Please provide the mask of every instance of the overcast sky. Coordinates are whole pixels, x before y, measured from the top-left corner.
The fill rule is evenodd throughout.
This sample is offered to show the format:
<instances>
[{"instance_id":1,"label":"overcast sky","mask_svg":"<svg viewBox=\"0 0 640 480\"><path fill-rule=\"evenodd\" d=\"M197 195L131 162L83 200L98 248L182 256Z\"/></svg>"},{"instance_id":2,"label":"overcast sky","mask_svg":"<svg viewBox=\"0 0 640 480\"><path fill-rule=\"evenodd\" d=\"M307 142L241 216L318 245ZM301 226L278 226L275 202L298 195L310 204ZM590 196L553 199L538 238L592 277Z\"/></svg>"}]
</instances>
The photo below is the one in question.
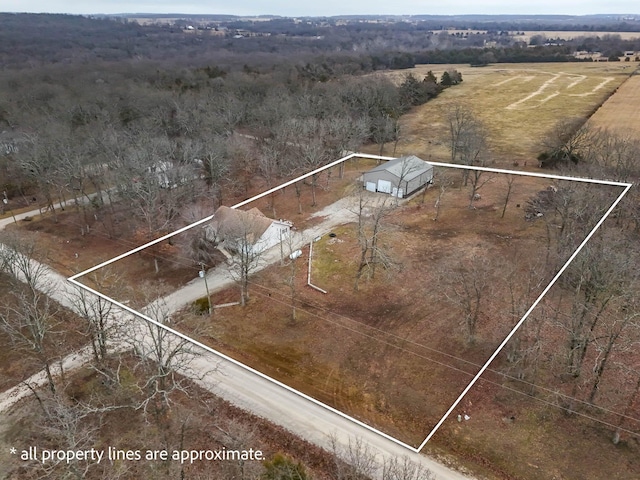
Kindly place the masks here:
<instances>
[{"instance_id":1,"label":"overcast sky","mask_svg":"<svg viewBox=\"0 0 640 480\"><path fill-rule=\"evenodd\" d=\"M33 12L87 14L108 13L184 13L252 15L271 14L286 16L328 16L350 14L567 14L578 15L602 13L634 14L640 12L640 6L637 1L621 0L536 0L532 1L512 0L479 0L474 2L467 0L403 0L370 2L370 0L296 0L272 0L267 2L258 0L183 0L0 0L0 12Z\"/></svg>"}]
</instances>

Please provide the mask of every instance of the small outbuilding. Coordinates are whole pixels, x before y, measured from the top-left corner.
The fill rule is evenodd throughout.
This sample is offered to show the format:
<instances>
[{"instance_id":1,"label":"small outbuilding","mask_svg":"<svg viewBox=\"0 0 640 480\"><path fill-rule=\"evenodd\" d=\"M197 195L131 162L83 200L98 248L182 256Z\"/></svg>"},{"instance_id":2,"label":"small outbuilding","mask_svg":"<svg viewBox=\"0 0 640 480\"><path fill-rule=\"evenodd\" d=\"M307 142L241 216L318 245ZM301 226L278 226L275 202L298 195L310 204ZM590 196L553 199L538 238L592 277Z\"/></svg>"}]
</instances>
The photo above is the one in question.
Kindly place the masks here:
<instances>
[{"instance_id":1,"label":"small outbuilding","mask_svg":"<svg viewBox=\"0 0 640 480\"><path fill-rule=\"evenodd\" d=\"M410 155L394 159L381 164L370 170L362 175L363 186L367 191L385 193L395 197L402 198L410 195L429 184L433 182L433 166L427 162L414 155Z\"/></svg>"}]
</instances>

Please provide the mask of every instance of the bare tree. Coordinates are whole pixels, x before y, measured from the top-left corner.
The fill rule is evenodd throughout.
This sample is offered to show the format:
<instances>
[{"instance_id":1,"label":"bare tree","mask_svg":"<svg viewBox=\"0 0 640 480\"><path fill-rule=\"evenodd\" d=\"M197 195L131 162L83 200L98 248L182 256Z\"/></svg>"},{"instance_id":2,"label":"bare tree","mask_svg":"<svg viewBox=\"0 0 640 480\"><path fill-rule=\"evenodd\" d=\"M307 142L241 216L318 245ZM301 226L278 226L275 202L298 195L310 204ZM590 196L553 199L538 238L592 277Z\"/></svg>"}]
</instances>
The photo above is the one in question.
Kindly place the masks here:
<instances>
[{"instance_id":1,"label":"bare tree","mask_svg":"<svg viewBox=\"0 0 640 480\"><path fill-rule=\"evenodd\" d=\"M123 314L116 309L113 303L93 294L85 289L76 286L70 293L70 298L74 305L74 310L85 322L83 332L89 339L92 349L94 360L99 369L104 368L112 346L122 340L122 334L128 325ZM104 291L109 287L111 295L117 297L120 290L121 280L118 275L111 273L106 267L89 275L88 280L100 291Z\"/></svg>"},{"instance_id":2,"label":"bare tree","mask_svg":"<svg viewBox=\"0 0 640 480\"><path fill-rule=\"evenodd\" d=\"M281 248L287 245L283 252L288 252L288 265L283 265L288 268L288 272L285 277L284 283L289 287L290 299L292 311L291 312L291 317L292 323L295 323L297 316L296 312L297 292L296 280L297 268L297 257L295 253L297 250L295 247L293 234L289 233L286 238L281 240Z\"/></svg>"},{"instance_id":3,"label":"bare tree","mask_svg":"<svg viewBox=\"0 0 640 480\"><path fill-rule=\"evenodd\" d=\"M270 222L266 217L260 217L247 212L231 210L234 215L218 227L217 236L224 248L233 251L233 256L230 260L230 272L240 288L240 303L244 307L249 300L249 277L259 266L263 251L263 246L258 239L264 230L261 226L265 221Z\"/></svg>"},{"instance_id":4,"label":"bare tree","mask_svg":"<svg viewBox=\"0 0 640 480\"><path fill-rule=\"evenodd\" d=\"M56 356L52 348L54 343L51 338L56 332L56 316L60 307L49 298L53 288L49 280L49 271L44 265L32 259L36 250L35 244L22 243L16 238L8 237L4 245L0 244L0 268L10 273L17 285L11 292L12 300L5 303L0 315L0 328L10 339L15 348L19 349L39 363L46 373L49 388L52 393L57 392L51 368ZM19 283L25 283L24 287Z\"/></svg>"},{"instance_id":5,"label":"bare tree","mask_svg":"<svg viewBox=\"0 0 640 480\"><path fill-rule=\"evenodd\" d=\"M325 147L319 140L315 140L301 146L301 154L303 165L305 166L305 170L315 170L326 163L329 158ZM315 173L311 177L312 206L316 206L316 190L319 173Z\"/></svg>"},{"instance_id":6,"label":"bare tree","mask_svg":"<svg viewBox=\"0 0 640 480\"><path fill-rule=\"evenodd\" d=\"M392 263L388 255L382 247L380 242L384 229L384 219L389 216L395 207L387 203L388 197L383 197L367 198L366 193L362 190L357 198L357 203L355 211L358 218L357 232L360 252L354 285L354 290L358 291L359 287L359 283L365 271L373 278L375 274L377 264L381 264L387 269Z\"/></svg>"},{"instance_id":7,"label":"bare tree","mask_svg":"<svg viewBox=\"0 0 640 480\"><path fill-rule=\"evenodd\" d=\"M451 304L459 308L462 314L461 323L464 330L465 339L468 344L473 344L476 339L478 321L482 312L483 304L490 291L490 281L489 274L491 265L483 252L476 252L470 258L454 261L450 268L440 272L441 283L447 287L443 289L443 293Z\"/></svg>"},{"instance_id":8,"label":"bare tree","mask_svg":"<svg viewBox=\"0 0 640 480\"><path fill-rule=\"evenodd\" d=\"M374 118L371 123L373 141L379 145L378 155L383 155L384 147L387 142L394 141L395 137L399 132L397 125L399 121L387 114Z\"/></svg>"},{"instance_id":9,"label":"bare tree","mask_svg":"<svg viewBox=\"0 0 640 480\"><path fill-rule=\"evenodd\" d=\"M506 192L502 211L501 216L501 218L504 218L508 204L516 177L513 175L507 175L506 178L507 188L507 192Z\"/></svg>"},{"instance_id":10,"label":"bare tree","mask_svg":"<svg viewBox=\"0 0 640 480\"><path fill-rule=\"evenodd\" d=\"M566 357L567 373L577 379L582 375L584 361L590 346L594 344L599 327L609 314L609 309L616 306L628 293L630 265L634 263L630 254L605 234L600 234L593 237L567 269L563 278L563 284L573 292L571 308L560 316L563 320L560 326L567 332L567 346ZM623 325L617 319L612 326L611 335ZM621 321L626 315L617 318Z\"/></svg>"},{"instance_id":11,"label":"bare tree","mask_svg":"<svg viewBox=\"0 0 640 480\"><path fill-rule=\"evenodd\" d=\"M431 471L420 464L412 461L408 456L405 456L400 458L394 457L385 460L383 467L382 478L384 480L436 480L435 476Z\"/></svg>"},{"instance_id":12,"label":"bare tree","mask_svg":"<svg viewBox=\"0 0 640 480\"><path fill-rule=\"evenodd\" d=\"M508 294L507 320L506 324L509 329L522 318L548 279L546 273L543 262L527 257L520 252L516 251L511 255L502 258L498 266L501 273L500 277ZM509 365L508 370L517 378L522 379L527 378L532 386L531 394L535 393L533 384L537 375L542 345L542 328L545 317L545 306L541 305L523 324L511 339L506 348L506 357Z\"/></svg>"},{"instance_id":13,"label":"bare tree","mask_svg":"<svg viewBox=\"0 0 640 480\"><path fill-rule=\"evenodd\" d=\"M261 146L258 162L259 170L267 185L267 189L271 189L274 185L276 179L280 176L282 169L280 165L281 158L279 152L268 143L264 142ZM270 196L270 204L273 216L276 217L275 200L276 192L273 192Z\"/></svg>"},{"instance_id":14,"label":"bare tree","mask_svg":"<svg viewBox=\"0 0 640 480\"><path fill-rule=\"evenodd\" d=\"M442 201L447 189L452 185L453 181L450 174L447 170L443 169L437 169L434 173L434 182L438 189L438 194L436 200L434 204L435 214L433 221L437 221L439 218L441 209ZM426 194L427 188L423 190L422 201L424 204L424 199Z\"/></svg>"},{"instance_id":15,"label":"bare tree","mask_svg":"<svg viewBox=\"0 0 640 480\"><path fill-rule=\"evenodd\" d=\"M205 225L201 225L192 228L182 233L175 243L178 247L184 256L192 260L193 266L201 269L203 265L208 267L212 267L218 264L223 257L221 253L217 248L217 239L215 233ZM197 204L193 204L183 209L182 218L189 224L196 222L210 215L212 210Z\"/></svg>"},{"instance_id":16,"label":"bare tree","mask_svg":"<svg viewBox=\"0 0 640 480\"><path fill-rule=\"evenodd\" d=\"M615 350L632 349L640 336L638 330L640 315L635 295L629 292L631 298L628 298L608 315L604 317L599 333L594 337L594 348L597 354L592 371L593 377L588 402L593 403L599 393L604 374L610 363ZM635 330L634 334L624 338L630 329Z\"/></svg>"},{"instance_id":17,"label":"bare tree","mask_svg":"<svg viewBox=\"0 0 640 480\"><path fill-rule=\"evenodd\" d=\"M143 382L140 389L143 394L143 399L138 406L146 412L151 411L156 419L161 420L164 414L172 406L172 394L179 392L188 393L189 378L200 378L208 372L197 372L192 366L194 360L199 354L191 342L172 333L161 325L176 329L179 323L179 319L171 319L166 302L161 298L153 301L146 306L143 312L157 322L156 324L143 320L137 320L136 325L129 330L133 333L128 339L141 361L138 367L143 371Z\"/></svg>"},{"instance_id":18,"label":"bare tree","mask_svg":"<svg viewBox=\"0 0 640 480\"><path fill-rule=\"evenodd\" d=\"M82 402L73 401L64 394L50 395L39 393L40 406L37 410L28 405L24 407L33 409L26 416L26 421L21 426L22 430L37 432L39 436L54 444L56 449L73 450L90 449L96 440L98 428L94 419L94 411ZM34 475L27 478L67 478L80 480L86 477L96 464L90 461L84 462L78 461L68 462L53 456L48 462L38 461L29 465L29 471Z\"/></svg>"},{"instance_id":19,"label":"bare tree","mask_svg":"<svg viewBox=\"0 0 640 480\"><path fill-rule=\"evenodd\" d=\"M446 118L449 129L449 147L451 158L451 163L460 163L470 165L469 161L472 157L469 151L470 144L477 136L475 132L478 125L478 121L473 111L467 106L460 104L454 104L446 113ZM467 186L467 180L468 170L462 170L463 185Z\"/></svg>"},{"instance_id":20,"label":"bare tree","mask_svg":"<svg viewBox=\"0 0 640 480\"><path fill-rule=\"evenodd\" d=\"M334 478L337 480L367 480L371 478L375 475L377 469L375 455L360 437L350 438L346 446L340 444L335 436L330 436L330 450L335 459L335 471Z\"/></svg>"},{"instance_id":21,"label":"bare tree","mask_svg":"<svg viewBox=\"0 0 640 480\"><path fill-rule=\"evenodd\" d=\"M559 121L556 124L543 138L543 146L546 152L539 157L542 166L548 163L553 163L576 164L581 160L593 141L593 135L590 127L585 124L586 119L581 117L574 118L566 118Z\"/></svg>"},{"instance_id":22,"label":"bare tree","mask_svg":"<svg viewBox=\"0 0 640 480\"><path fill-rule=\"evenodd\" d=\"M57 161L57 153L55 149L55 142L53 138L57 135L52 126L46 129L37 135L28 135L28 148L25 148L20 154L20 159L22 167L27 176L38 186L38 190L44 197L46 204L46 210L50 210L53 214L54 221L57 222L57 214L54 204L56 196L56 192L61 184L60 179L60 166Z\"/></svg>"},{"instance_id":23,"label":"bare tree","mask_svg":"<svg viewBox=\"0 0 640 480\"><path fill-rule=\"evenodd\" d=\"M248 445L255 445L256 439L256 434L253 428L235 420L229 420L226 422L216 422L214 426L215 430L213 435L216 440L230 450L246 449ZM223 462L222 470L223 478L234 478L240 480L252 480L257 478L264 470L260 463L253 461L247 461L240 458L234 461Z\"/></svg>"}]
</instances>

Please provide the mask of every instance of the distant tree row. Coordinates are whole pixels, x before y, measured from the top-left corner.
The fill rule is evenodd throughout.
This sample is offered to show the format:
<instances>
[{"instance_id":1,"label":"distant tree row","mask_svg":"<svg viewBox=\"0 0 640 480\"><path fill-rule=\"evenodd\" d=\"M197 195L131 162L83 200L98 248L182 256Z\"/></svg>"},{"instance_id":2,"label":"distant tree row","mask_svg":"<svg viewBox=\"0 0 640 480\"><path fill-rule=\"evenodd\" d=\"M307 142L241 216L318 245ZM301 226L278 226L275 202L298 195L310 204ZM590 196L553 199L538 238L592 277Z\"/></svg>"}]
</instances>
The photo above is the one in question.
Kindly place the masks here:
<instances>
[{"instance_id":1,"label":"distant tree row","mask_svg":"<svg viewBox=\"0 0 640 480\"><path fill-rule=\"evenodd\" d=\"M526 44L510 33L519 29L485 27L482 33L450 33L441 22L430 28L423 22L412 24L406 22L376 23L350 21L343 25L332 19L313 19L303 22L281 19L254 23L234 19L214 22L215 27L185 32L186 20L174 25L141 25L110 18L92 18L68 15L0 14L0 66L15 68L26 68L54 63L78 63L135 60L169 61L174 65L182 67L204 67L213 63L225 71L239 71L246 67L263 71L286 65L300 67L301 74L322 79L335 78L343 74L354 74L386 69L411 68L417 63L465 63L480 65L495 62L539 62L568 61L575 50L603 51L606 56L618 51L640 50L639 40L623 40L615 34L559 42L561 46L541 46L536 49L525 48ZM244 35L236 34L240 28Z\"/></svg>"}]
</instances>

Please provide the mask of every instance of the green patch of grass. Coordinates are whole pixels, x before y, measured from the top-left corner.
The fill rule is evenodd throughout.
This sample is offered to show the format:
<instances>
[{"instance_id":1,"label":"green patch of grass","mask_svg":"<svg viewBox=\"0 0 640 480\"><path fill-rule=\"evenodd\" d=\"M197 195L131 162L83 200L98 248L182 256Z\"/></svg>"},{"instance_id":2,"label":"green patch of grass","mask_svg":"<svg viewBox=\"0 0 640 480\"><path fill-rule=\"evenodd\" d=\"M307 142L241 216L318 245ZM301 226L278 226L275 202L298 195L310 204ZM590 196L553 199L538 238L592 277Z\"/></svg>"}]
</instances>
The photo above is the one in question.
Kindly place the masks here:
<instances>
[{"instance_id":1,"label":"green patch of grass","mask_svg":"<svg viewBox=\"0 0 640 480\"><path fill-rule=\"evenodd\" d=\"M355 264L350 262L348 263L344 261L346 252L354 249L355 242L357 241L355 229L353 225L344 225L334 228L332 232L337 236L331 237L328 235L323 236L322 239L314 243L313 252L313 260L311 272L312 282L318 286L336 284L337 280L342 284L349 283L351 277L355 277Z\"/></svg>"}]
</instances>

